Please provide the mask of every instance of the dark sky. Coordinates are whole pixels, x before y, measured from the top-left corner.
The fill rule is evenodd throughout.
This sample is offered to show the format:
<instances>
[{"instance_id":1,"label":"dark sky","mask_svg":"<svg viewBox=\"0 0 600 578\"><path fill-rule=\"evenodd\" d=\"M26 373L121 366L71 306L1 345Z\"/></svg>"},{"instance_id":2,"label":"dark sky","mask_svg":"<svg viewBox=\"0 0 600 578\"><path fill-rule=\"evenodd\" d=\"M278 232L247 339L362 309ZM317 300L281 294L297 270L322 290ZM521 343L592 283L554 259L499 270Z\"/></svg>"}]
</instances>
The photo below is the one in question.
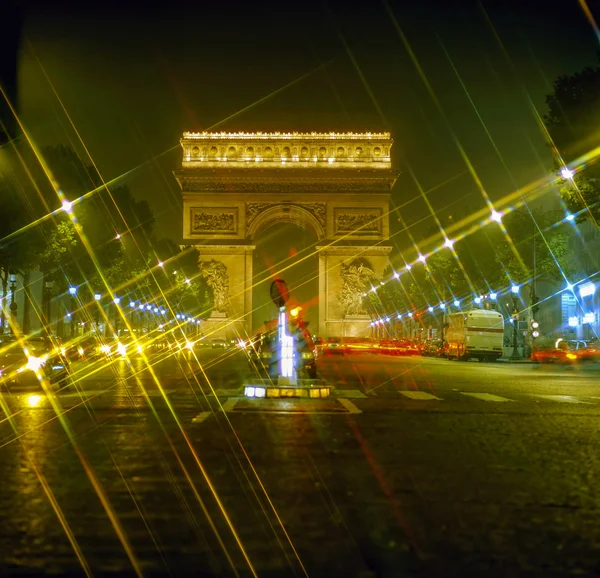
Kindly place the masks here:
<instances>
[{"instance_id":1,"label":"dark sky","mask_svg":"<svg viewBox=\"0 0 600 578\"><path fill-rule=\"evenodd\" d=\"M179 159L178 139L184 130L200 130L218 126L219 130L390 130L395 140L393 160L402 172L392 197L409 225L429 215L410 171L425 190L437 187L428 197L441 216L481 206L481 197L454 142L459 140L492 200L496 199L550 170L552 160L535 114L545 115L544 99L557 75L569 74L595 63L598 41L577 0L542 2L535 0L482 1L458 0L390 1L389 6L434 91L441 113L422 81L383 2L182 2L149 3L142 9L122 9L127 2L31 2L25 21L20 77L21 116L38 144L77 142L50 82L106 179L122 176L137 196L151 201L161 232L176 239L181 235L180 193L171 173ZM418 239L434 221L430 220L412 228ZM393 239L403 246L406 237L399 235ZM393 232L399 228L392 218Z\"/></svg>"}]
</instances>

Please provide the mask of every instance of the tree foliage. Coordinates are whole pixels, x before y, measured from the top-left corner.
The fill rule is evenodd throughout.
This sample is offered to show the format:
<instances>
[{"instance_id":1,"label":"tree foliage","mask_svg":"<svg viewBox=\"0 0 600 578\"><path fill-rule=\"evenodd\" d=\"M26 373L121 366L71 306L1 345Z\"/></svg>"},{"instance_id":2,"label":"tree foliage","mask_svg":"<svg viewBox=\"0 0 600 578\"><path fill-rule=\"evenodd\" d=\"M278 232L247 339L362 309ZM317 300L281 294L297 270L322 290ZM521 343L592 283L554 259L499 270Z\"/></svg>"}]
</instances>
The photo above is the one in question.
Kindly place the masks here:
<instances>
[{"instance_id":1,"label":"tree foliage","mask_svg":"<svg viewBox=\"0 0 600 578\"><path fill-rule=\"evenodd\" d=\"M490 232L483 228L454 245L454 250L444 248L428 256L425 263L417 262L409 269L398 267L399 274L394 278L394 270L390 267L375 285L376 291L369 293L366 298L367 308L372 317L386 317L410 311L417 313L426 311L429 307L444 303L450 306L455 299L468 302L476 296L499 292L513 283L522 284L531 282L534 275L534 260L536 280L559 281L572 278L576 268L569 249L569 234L554 225L562 220L562 211L551 211L530 216L515 212L508 214L503 220L508 239L500 228L494 226Z\"/></svg>"},{"instance_id":2,"label":"tree foliage","mask_svg":"<svg viewBox=\"0 0 600 578\"><path fill-rule=\"evenodd\" d=\"M544 120L554 147L558 150L561 157L568 163L573 162L600 147L600 67L589 67L572 75L558 77L554 83L553 92L546 97L548 112ZM560 194L568 209L573 213L580 213L577 220L581 221L591 217L596 223L600 218L600 169L595 157L589 163L576 166L577 174L574 180L567 179L563 183ZM556 170L563 168L557 164Z\"/></svg>"}]
</instances>

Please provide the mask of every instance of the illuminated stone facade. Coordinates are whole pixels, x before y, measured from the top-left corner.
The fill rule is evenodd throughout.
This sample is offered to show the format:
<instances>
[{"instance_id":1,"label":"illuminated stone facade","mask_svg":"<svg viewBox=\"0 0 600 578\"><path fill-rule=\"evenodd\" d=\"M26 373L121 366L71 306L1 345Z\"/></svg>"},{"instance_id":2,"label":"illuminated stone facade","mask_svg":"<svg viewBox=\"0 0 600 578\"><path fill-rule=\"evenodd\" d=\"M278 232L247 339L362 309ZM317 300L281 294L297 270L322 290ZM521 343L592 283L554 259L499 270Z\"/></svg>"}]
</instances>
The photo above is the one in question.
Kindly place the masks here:
<instances>
[{"instance_id":1,"label":"illuminated stone facade","mask_svg":"<svg viewBox=\"0 0 600 578\"><path fill-rule=\"evenodd\" d=\"M226 337L251 332L253 275L252 270L253 241L272 223L291 222L310 230L315 236L319 258L319 334L325 337L367 334L369 319L362 307L360 298L370 279L381 274L388 264L389 246L389 195L397 176L392 170L390 156L392 141L389 133L188 133L181 140L183 155L181 168L174 173L183 193L183 239L185 244L197 244L200 251L202 264L228 277L228 296L220 295L221 311L214 311L208 331Z\"/></svg>"}]
</instances>

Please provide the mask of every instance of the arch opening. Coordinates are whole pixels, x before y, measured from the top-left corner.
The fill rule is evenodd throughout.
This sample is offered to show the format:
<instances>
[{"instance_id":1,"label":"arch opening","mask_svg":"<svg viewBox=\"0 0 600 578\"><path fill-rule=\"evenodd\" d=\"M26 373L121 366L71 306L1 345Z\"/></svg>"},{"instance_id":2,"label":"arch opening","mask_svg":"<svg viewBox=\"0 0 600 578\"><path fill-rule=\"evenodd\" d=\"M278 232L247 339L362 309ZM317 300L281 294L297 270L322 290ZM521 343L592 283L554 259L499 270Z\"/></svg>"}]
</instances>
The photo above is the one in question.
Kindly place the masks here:
<instances>
[{"instance_id":1,"label":"arch opening","mask_svg":"<svg viewBox=\"0 0 600 578\"><path fill-rule=\"evenodd\" d=\"M259 331L265 326L265 322L273 322L277 316L277 308L271 301L269 290L272 281L276 278L284 278L290 290L290 306L301 305L303 318L309 323L309 330L314 334L318 333L319 315L319 268L318 257L315 247L317 239L313 231L303 225L290 221L280 220L270 222L259 229L261 234L256 237L253 261L253 292L252 299L253 305L252 324L253 332Z\"/></svg>"}]
</instances>

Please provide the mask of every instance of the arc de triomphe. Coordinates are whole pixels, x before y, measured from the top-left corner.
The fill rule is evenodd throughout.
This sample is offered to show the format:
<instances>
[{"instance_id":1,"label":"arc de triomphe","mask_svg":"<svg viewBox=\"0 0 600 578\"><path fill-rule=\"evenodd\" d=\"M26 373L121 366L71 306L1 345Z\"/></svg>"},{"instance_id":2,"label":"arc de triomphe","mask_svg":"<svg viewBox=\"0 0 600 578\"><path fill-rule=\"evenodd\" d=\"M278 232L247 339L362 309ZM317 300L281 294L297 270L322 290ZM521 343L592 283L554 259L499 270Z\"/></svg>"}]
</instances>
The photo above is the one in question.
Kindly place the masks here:
<instances>
[{"instance_id":1,"label":"arc de triomphe","mask_svg":"<svg viewBox=\"0 0 600 578\"><path fill-rule=\"evenodd\" d=\"M248 334L252 331L253 242L271 223L292 222L309 229L314 235L319 259L319 334L324 337L366 335L370 320L362 305L363 295L370 287L371 279L382 274L389 261L389 195L397 176L392 170L390 156L392 141L389 133L197 133L185 132L181 141L183 153L181 168L174 172L183 194L183 244L199 246L201 273L213 290L214 304L212 315L205 323L204 334L223 337Z\"/></svg>"}]
</instances>

